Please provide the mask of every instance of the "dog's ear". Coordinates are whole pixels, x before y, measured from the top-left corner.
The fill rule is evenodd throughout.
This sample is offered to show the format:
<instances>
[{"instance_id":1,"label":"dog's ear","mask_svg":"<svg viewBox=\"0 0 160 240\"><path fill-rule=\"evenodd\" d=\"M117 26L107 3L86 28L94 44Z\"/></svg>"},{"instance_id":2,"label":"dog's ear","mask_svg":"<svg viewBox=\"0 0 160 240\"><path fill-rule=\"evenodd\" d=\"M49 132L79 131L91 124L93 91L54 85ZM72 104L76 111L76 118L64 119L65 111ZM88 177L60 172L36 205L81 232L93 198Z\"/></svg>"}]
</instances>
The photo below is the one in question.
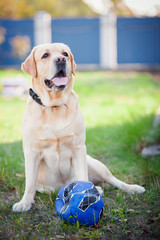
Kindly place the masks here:
<instances>
[{"instance_id":1,"label":"dog's ear","mask_svg":"<svg viewBox=\"0 0 160 240\"><path fill-rule=\"evenodd\" d=\"M21 67L22 71L30 75L34 78L37 76L37 72L35 59L34 57L35 53L35 49L34 48L30 54L22 64Z\"/></svg>"},{"instance_id":2,"label":"dog's ear","mask_svg":"<svg viewBox=\"0 0 160 240\"><path fill-rule=\"evenodd\" d=\"M74 58L71 52L71 62L72 72L74 76L75 74L76 64L74 60Z\"/></svg>"}]
</instances>

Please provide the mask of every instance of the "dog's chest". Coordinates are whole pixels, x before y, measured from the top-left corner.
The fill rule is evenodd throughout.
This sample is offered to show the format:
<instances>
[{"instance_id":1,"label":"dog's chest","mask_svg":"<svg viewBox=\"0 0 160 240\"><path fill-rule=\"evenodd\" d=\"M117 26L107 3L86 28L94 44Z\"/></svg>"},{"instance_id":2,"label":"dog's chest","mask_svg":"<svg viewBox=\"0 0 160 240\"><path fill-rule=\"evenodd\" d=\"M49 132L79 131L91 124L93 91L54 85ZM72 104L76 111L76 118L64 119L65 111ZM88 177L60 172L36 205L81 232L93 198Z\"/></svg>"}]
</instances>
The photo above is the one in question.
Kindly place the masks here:
<instances>
[{"instance_id":1,"label":"dog's chest","mask_svg":"<svg viewBox=\"0 0 160 240\"><path fill-rule=\"evenodd\" d=\"M46 151L50 148L54 149L54 152L56 152L56 154L61 155L61 153L69 151L74 148L74 139L75 137L73 131L69 131L69 129L64 129L59 131L55 131L54 127L49 125L45 125L41 128L39 140L40 148L45 150Z\"/></svg>"},{"instance_id":2,"label":"dog's chest","mask_svg":"<svg viewBox=\"0 0 160 240\"><path fill-rule=\"evenodd\" d=\"M64 131L63 135L63 131L59 132L55 132L54 129L48 126L44 126L41 132L40 142L40 146L39 146L42 152L42 157L48 167L49 171L51 171L54 176L58 174L66 176L68 176L68 174L71 174L71 160L73 156L74 152L74 146L75 138L74 134L71 133L73 132Z\"/></svg>"},{"instance_id":3,"label":"dog's chest","mask_svg":"<svg viewBox=\"0 0 160 240\"><path fill-rule=\"evenodd\" d=\"M43 128L42 126L39 132L40 132L40 141L46 141L50 139L52 140L56 140L57 138L56 133L52 126L48 125L44 125Z\"/></svg>"}]
</instances>

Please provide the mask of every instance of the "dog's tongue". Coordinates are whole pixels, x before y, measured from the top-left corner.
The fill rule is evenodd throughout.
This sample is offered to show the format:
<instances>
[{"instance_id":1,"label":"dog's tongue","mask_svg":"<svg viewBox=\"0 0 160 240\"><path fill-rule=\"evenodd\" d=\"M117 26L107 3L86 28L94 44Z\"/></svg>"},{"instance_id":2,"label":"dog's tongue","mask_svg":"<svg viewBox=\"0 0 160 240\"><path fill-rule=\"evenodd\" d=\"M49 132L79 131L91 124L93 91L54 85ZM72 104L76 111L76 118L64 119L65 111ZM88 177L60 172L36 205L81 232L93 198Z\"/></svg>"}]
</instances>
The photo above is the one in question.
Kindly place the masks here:
<instances>
[{"instance_id":1,"label":"dog's tongue","mask_svg":"<svg viewBox=\"0 0 160 240\"><path fill-rule=\"evenodd\" d=\"M52 79L53 83L57 86L66 85L68 82L68 78L66 77L56 77Z\"/></svg>"}]
</instances>

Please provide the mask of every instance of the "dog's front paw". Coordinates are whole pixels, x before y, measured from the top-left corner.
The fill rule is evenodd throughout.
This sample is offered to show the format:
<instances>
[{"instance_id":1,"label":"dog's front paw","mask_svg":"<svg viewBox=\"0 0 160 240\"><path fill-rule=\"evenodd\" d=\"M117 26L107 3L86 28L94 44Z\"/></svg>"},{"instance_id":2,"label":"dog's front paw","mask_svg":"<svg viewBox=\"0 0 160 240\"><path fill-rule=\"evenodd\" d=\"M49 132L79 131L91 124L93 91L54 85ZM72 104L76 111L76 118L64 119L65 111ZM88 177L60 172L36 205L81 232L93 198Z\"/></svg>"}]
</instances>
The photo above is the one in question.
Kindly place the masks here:
<instances>
[{"instance_id":1,"label":"dog's front paw","mask_svg":"<svg viewBox=\"0 0 160 240\"><path fill-rule=\"evenodd\" d=\"M128 193L133 194L137 193L140 194L144 193L145 192L145 188L141 186L137 185L130 185L129 190L128 188Z\"/></svg>"},{"instance_id":2,"label":"dog's front paw","mask_svg":"<svg viewBox=\"0 0 160 240\"><path fill-rule=\"evenodd\" d=\"M101 196L103 196L104 192L101 186L96 186L96 188Z\"/></svg>"},{"instance_id":3,"label":"dog's front paw","mask_svg":"<svg viewBox=\"0 0 160 240\"><path fill-rule=\"evenodd\" d=\"M22 200L19 202L14 204L12 209L13 209L14 212L24 212L28 211L31 207L32 206L32 202L29 202Z\"/></svg>"}]
</instances>

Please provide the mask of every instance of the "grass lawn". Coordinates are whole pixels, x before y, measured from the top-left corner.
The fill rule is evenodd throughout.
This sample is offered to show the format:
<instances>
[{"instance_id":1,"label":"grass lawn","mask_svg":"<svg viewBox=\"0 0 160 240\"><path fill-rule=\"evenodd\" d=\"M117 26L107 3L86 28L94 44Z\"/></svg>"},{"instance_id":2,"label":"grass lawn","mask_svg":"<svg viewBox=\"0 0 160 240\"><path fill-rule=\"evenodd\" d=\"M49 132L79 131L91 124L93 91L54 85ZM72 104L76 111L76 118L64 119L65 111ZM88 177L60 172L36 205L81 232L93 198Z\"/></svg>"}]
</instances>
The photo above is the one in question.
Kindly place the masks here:
<instances>
[{"instance_id":1,"label":"grass lawn","mask_svg":"<svg viewBox=\"0 0 160 240\"><path fill-rule=\"evenodd\" d=\"M140 154L142 147L159 141L160 132L158 128L151 134L154 116L155 113L160 104L160 79L155 78L147 73L114 73L102 71L104 72L77 72L75 79L75 90L79 96L79 102L85 119L87 139L86 140L87 150L89 154L101 160L112 172L117 177L129 183L133 183L142 185L146 188L146 192L142 195L138 195L130 196L110 186L104 186L104 194L103 198L105 206L104 216L96 226L90 227L85 227L77 225L73 226L67 224L58 218L55 209L55 203L56 194L43 194L37 193L35 197L35 203L30 211L23 213L16 213L12 212L12 205L16 202L20 200L24 192L24 158L22 148L21 121L25 108L26 100L22 100L17 98L7 99L0 96L0 239L100 239L160 239L160 187L159 183L160 171L160 156L143 159ZM22 73L15 71L4 71L0 70L0 90L1 88L1 79L5 76L14 76Z\"/></svg>"}]
</instances>

